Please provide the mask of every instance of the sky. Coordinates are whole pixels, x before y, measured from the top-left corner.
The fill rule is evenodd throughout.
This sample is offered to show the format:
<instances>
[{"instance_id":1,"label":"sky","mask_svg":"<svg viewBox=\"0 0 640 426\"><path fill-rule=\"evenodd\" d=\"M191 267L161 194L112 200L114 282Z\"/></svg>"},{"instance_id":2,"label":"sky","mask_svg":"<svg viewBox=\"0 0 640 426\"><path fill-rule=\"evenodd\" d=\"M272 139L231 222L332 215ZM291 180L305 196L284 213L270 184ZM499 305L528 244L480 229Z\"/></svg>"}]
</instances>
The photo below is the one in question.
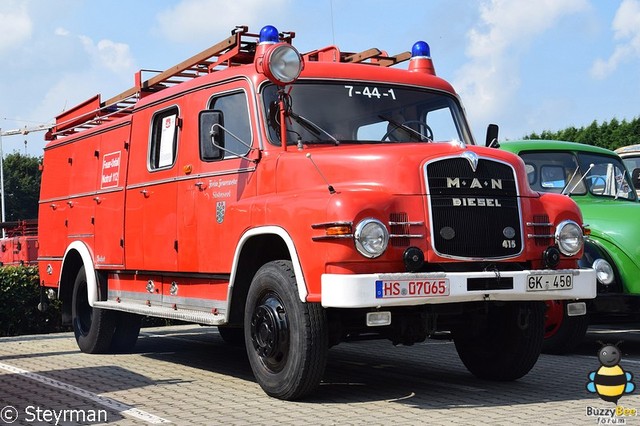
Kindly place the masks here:
<instances>
[{"instance_id":1,"label":"sky","mask_svg":"<svg viewBox=\"0 0 640 426\"><path fill-rule=\"evenodd\" d=\"M52 123L57 114L99 93L104 100L133 86L135 72L140 69L164 70L226 38L236 25L248 25L251 32L258 32L263 25L274 25L281 31L295 31L294 45L302 53L335 44L345 51L357 52L375 47L393 54L409 50L416 40L428 41L437 74L452 83L463 102L477 143L483 143L488 123L500 125L500 139L518 139L533 132L556 131L571 126L580 127L615 119L628 121L640 117L640 0L294 0L112 0L105 2L82 0L1 0L0 5L0 126L3 131ZM2 137L4 153L17 151L40 157L44 146L43 132Z\"/></svg>"}]
</instances>

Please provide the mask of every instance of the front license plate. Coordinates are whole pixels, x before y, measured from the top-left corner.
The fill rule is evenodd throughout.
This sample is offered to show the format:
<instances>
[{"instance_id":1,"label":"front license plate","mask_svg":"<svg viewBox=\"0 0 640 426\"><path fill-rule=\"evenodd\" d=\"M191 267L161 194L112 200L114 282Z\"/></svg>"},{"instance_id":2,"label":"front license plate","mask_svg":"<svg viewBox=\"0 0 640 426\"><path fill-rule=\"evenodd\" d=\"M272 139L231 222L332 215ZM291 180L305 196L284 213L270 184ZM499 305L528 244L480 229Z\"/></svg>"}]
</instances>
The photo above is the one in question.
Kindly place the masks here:
<instances>
[{"instance_id":1,"label":"front license plate","mask_svg":"<svg viewBox=\"0 0 640 426\"><path fill-rule=\"evenodd\" d=\"M375 282L376 286L376 298L401 298L424 297L446 296L449 295L449 283L448 279L434 279L432 280L378 280Z\"/></svg>"},{"instance_id":2,"label":"front license plate","mask_svg":"<svg viewBox=\"0 0 640 426\"><path fill-rule=\"evenodd\" d=\"M570 274L532 274L534 275L529 275L527 285L527 291L541 291L564 290L568 290L573 288L572 275Z\"/></svg>"}]
</instances>

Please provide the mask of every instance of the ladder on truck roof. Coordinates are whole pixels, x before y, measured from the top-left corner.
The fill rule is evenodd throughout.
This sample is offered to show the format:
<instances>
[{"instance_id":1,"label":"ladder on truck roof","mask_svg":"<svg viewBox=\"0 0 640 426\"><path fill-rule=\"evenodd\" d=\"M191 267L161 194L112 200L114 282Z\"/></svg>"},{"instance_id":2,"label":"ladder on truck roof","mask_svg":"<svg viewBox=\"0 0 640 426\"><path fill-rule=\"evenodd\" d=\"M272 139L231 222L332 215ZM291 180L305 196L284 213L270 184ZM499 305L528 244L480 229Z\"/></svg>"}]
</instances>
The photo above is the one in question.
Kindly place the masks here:
<instances>
[{"instance_id":1,"label":"ladder on truck roof","mask_svg":"<svg viewBox=\"0 0 640 426\"><path fill-rule=\"evenodd\" d=\"M46 134L45 139L52 140L100 125L131 114L138 100L149 94L157 92L203 75L234 66L249 64L254 61L255 52L259 39L259 34L249 33L247 26L238 26L231 32L231 36L186 60L163 71L141 70L135 74L135 86L105 101L101 100L100 93L57 116L55 126ZM323 48L303 54L304 60L311 62L335 62L362 63L388 67L407 60L411 57L410 51L391 56L375 47L359 53L341 52L335 45ZM279 35L281 42L290 43L295 36L295 32L284 32ZM143 81L142 72L158 73L153 77Z\"/></svg>"}]
</instances>

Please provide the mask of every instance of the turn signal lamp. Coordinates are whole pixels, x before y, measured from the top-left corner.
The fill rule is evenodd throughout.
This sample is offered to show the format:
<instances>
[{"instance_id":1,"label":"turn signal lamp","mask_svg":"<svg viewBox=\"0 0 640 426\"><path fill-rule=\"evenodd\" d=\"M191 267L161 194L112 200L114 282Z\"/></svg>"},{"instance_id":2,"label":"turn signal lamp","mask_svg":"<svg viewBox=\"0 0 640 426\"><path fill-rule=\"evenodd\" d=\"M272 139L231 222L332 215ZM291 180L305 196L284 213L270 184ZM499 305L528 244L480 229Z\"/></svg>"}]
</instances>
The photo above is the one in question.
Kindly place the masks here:
<instances>
[{"instance_id":1,"label":"turn signal lamp","mask_svg":"<svg viewBox=\"0 0 640 426\"><path fill-rule=\"evenodd\" d=\"M409 64L409 72L422 72L430 74L435 76L435 69L431 57L429 44L423 41L418 41L412 46L410 63Z\"/></svg>"},{"instance_id":2,"label":"turn signal lamp","mask_svg":"<svg viewBox=\"0 0 640 426\"><path fill-rule=\"evenodd\" d=\"M351 226L345 225L341 226L333 226L326 228L326 232L325 230L327 236L334 236L349 235L352 233Z\"/></svg>"},{"instance_id":3,"label":"turn signal lamp","mask_svg":"<svg viewBox=\"0 0 640 426\"><path fill-rule=\"evenodd\" d=\"M256 56L255 63L257 71L264 74L267 78L275 84L281 86L294 82L299 76L303 68L303 62L302 57L299 53L292 45L279 41L279 34L277 29L272 26L264 26L260 32L259 41L256 51Z\"/></svg>"}]
</instances>

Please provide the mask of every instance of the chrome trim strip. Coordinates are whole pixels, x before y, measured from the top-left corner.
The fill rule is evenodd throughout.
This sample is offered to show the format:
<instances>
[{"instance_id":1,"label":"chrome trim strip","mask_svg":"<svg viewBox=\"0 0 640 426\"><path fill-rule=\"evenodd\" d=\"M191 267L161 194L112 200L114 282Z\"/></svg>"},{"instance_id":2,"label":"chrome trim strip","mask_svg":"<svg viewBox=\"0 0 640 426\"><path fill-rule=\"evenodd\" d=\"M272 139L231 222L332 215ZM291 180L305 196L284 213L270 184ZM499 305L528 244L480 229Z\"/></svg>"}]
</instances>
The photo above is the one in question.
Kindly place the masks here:
<instances>
[{"instance_id":1,"label":"chrome trim strip","mask_svg":"<svg viewBox=\"0 0 640 426\"><path fill-rule=\"evenodd\" d=\"M330 235L316 236L312 237L312 240L315 241L327 240L336 239L349 239L353 238L353 234L344 234L342 235L338 235L328 236Z\"/></svg>"},{"instance_id":2,"label":"chrome trim strip","mask_svg":"<svg viewBox=\"0 0 640 426\"><path fill-rule=\"evenodd\" d=\"M119 192L124 190L124 187L120 186L115 188L105 189L98 190L89 192L76 194L62 197L59 197L42 200L39 201L39 204L42 204L59 201L63 201L85 197L89 197L92 196L105 194L113 192Z\"/></svg>"},{"instance_id":3,"label":"chrome trim strip","mask_svg":"<svg viewBox=\"0 0 640 426\"><path fill-rule=\"evenodd\" d=\"M195 175L189 175L156 180L154 181L147 181L142 183L127 185L126 189L128 190L141 188L153 186L168 183L184 181L197 179L202 178L234 174L246 173L255 171L257 169L254 167L248 167L250 168L236 169L232 169L216 172L206 173Z\"/></svg>"},{"instance_id":4,"label":"chrome trim strip","mask_svg":"<svg viewBox=\"0 0 640 426\"><path fill-rule=\"evenodd\" d=\"M337 226L352 226L354 222L348 221L338 221L334 222L329 222L313 224L311 225L312 229L319 229Z\"/></svg>"}]
</instances>

